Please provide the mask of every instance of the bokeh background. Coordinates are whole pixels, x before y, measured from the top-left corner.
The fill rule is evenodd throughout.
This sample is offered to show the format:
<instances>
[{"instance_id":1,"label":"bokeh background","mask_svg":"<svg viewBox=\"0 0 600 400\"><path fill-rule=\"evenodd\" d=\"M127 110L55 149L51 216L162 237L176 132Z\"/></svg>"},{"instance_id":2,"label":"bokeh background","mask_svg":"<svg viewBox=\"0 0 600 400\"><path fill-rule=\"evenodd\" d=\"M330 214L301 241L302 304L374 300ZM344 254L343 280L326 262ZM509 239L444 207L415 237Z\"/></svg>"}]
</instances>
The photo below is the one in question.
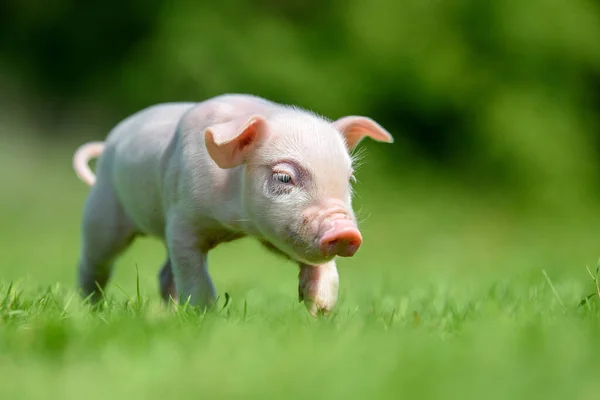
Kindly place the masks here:
<instances>
[{"instance_id":1,"label":"bokeh background","mask_svg":"<svg viewBox=\"0 0 600 400\"><path fill-rule=\"evenodd\" d=\"M119 120L151 104L170 101L198 101L227 92L250 93L307 108L332 118L350 114L369 115L388 129L397 141L392 145L363 141L364 162L358 174L356 206L365 238L363 249L352 259L341 259L342 307L350 308L373 297L394 299L442 283L454 291L466 286L485 288L496 281L543 282L542 269L558 281L565 278L588 282L585 265L594 265L600 254L600 4L591 0L501 0L493 2L462 0L331 0L223 0L216 2L149 0L62 0L44 3L25 0L0 1L0 278L5 281L26 280L35 285L61 284L74 288L81 210L88 189L71 170L71 155L85 141L102 139ZM293 266L265 253L249 239L219 247L211 257L211 268L219 291L252 302L262 298L285 307L296 298L296 272ZM139 267L143 294L156 297L156 275L165 253L157 241L139 240L120 262L114 280L127 291L135 287L135 265Z\"/></svg>"}]
</instances>

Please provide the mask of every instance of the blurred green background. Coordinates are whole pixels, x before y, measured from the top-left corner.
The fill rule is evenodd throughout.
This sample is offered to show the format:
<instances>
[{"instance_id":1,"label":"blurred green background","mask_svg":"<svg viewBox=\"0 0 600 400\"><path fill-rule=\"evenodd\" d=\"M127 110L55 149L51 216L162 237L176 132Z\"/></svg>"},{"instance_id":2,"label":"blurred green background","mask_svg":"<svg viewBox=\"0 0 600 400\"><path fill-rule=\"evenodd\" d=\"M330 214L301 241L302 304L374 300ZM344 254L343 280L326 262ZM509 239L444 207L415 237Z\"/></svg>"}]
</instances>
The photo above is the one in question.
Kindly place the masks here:
<instances>
[{"instance_id":1,"label":"blurred green background","mask_svg":"<svg viewBox=\"0 0 600 400\"><path fill-rule=\"evenodd\" d=\"M88 188L73 175L70 158L79 143L103 138L119 120L144 107L158 102L200 100L227 92L250 93L307 108L332 118L350 114L370 115L388 129L397 141L391 145L363 141L364 163L358 175L356 207L361 219L366 242L356 258L339 261L346 306L353 306L353 297L381 294L394 296L441 280L456 285L525 277L540 280L542 268L557 276L588 279L583 266L594 264L600 253L597 239L600 228L600 4L591 0L506 0L491 2L460 0L344 0L323 1L227 0L215 2L147 0L57 1L44 3L16 0L0 2L0 232L3 238L0 256L0 276L5 280L31 279L35 284L74 283L81 210ZM258 292L294 299L295 271L280 260L264 254L251 240L219 247L211 262L220 293L226 290L242 298ZM165 253L152 239L141 241L126 255L115 277L123 287L133 288L136 263L140 269L146 293L155 295L155 275ZM264 275L280 286L265 285ZM239 247L250 256L237 257Z\"/></svg>"},{"instance_id":2,"label":"blurred green background","mask_svg":"<svg viewBox=\"0 0 600 400\"><path fill-rule=\"evenodd\" d=\"M584 266L593 268L600 255L600 3L592 0L396 0L260 0L182 1L150 0L56 1L4 0L0 2L0 373L0 398L136 398L176 398L189 395L292 398L495 398L597 399L598 303L576 309L577 300L595 290ZM140 318L127 307L114 307L96 317L74 299L81 212L88 188L76 178L70 163L76 147L89 140L101 140L119 120L151 104L170 101L200 101L226 92L249 93L310 109L334 119L347 114L369 115L388 129L397 141L392 145L363 141L355 202L364 238L362 249L351 259L339 259L340 297L334 319L312 320L297 301L297 269L247 239L218 247L210 256L210 270L220 295L232 295L226 318L187 319L160 311L156 276L166 254L156 239L140 239L121 259L108 292L119 305L135 294L137 265L142 295L152 300ZM9 283L16 282L25 294L8 294Z\"/></svg>"}]
</instances>

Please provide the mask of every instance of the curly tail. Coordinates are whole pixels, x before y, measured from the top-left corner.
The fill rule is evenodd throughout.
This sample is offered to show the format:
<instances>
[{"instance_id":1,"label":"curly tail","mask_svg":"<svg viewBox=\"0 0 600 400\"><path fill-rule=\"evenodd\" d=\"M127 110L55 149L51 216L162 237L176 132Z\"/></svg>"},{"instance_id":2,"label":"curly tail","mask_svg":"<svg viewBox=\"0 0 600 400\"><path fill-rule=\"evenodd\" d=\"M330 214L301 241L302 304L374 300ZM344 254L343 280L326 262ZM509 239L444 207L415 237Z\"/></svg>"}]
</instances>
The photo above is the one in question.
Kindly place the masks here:
<instances>
[{"instance_id":1,"label":"curly tail","mask_svg":"<svg viewBox=\"0 0 600 400\"><path fill-rule=\"evenodd\" d=\"M105 146L104 142L89 142L79 147L74 154L72 162L73 162L73 167L77 176L84 182L90 186L94 185L96 181L96 177L89 167L89 160L99 157L103 153Z\"/></svg>"}]
</instances>

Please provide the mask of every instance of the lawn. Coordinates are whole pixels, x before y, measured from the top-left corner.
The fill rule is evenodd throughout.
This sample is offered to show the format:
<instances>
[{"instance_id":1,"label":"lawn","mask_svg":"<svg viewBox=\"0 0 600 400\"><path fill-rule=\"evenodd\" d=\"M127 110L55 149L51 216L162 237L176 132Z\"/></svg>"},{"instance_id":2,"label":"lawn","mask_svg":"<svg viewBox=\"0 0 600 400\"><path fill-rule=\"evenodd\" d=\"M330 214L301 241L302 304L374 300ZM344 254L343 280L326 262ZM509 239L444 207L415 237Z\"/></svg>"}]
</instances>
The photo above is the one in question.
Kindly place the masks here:
<instances>
[{"instance_id":1,"label":"lawn","mask_svg":"<svg viewBox=\"0 0 600 400\"><path fill-rule=\"evenodd\" d=\"M577 303L596 289L585 265L594 271L600 252L597 242L600 210L587 206L565 207L562 211L519 208L499 196L489 196L419 170L398 173L377 162L377 147L370 146L355 189L365 243L354 258L340 260L341 297L335 313L328 318L313 319L297 301L297 271L295 266L267 253L251 239L223 245L210 254L210 268L220 296L218 311L201 317L186 309L169 310L159 302L156 275L165 255L160 243L152 239L139 240L119 261L102 310L90 310L75 293L75 266L79 243L79 219L87 188L72 173L70 156L78 142L48 143L0 131L0 236L0 399L48 399L281 398L538 399L597 399L600 392L596 363L600 356L596 345L600 334L600 299L592 297L583 307Z\"/></svg>"}]
</instances>

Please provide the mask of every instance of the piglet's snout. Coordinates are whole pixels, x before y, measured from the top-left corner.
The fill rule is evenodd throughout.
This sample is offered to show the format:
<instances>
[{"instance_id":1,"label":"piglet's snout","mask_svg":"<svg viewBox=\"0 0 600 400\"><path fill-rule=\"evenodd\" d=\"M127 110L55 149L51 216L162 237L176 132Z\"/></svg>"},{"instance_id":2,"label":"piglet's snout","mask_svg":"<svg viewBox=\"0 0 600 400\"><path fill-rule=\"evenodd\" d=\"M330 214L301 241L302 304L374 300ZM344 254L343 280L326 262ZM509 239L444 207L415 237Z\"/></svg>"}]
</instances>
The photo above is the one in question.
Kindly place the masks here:
<instances>
[{"instance_id":1,"label":"piglet's snout","mask_svg":"<svg viewBox=\"0 0 600 400\"><path fill-rule=\"evenodd\" d=\"M354 223L352 221L345 219L341 219L332 222L332 226L324 233L320 239L319 244L321 252L325 257L337 256L346 257L351 257L356 253L362 242L362 238L361 234Z\"/></svg>"}]
</instances>

